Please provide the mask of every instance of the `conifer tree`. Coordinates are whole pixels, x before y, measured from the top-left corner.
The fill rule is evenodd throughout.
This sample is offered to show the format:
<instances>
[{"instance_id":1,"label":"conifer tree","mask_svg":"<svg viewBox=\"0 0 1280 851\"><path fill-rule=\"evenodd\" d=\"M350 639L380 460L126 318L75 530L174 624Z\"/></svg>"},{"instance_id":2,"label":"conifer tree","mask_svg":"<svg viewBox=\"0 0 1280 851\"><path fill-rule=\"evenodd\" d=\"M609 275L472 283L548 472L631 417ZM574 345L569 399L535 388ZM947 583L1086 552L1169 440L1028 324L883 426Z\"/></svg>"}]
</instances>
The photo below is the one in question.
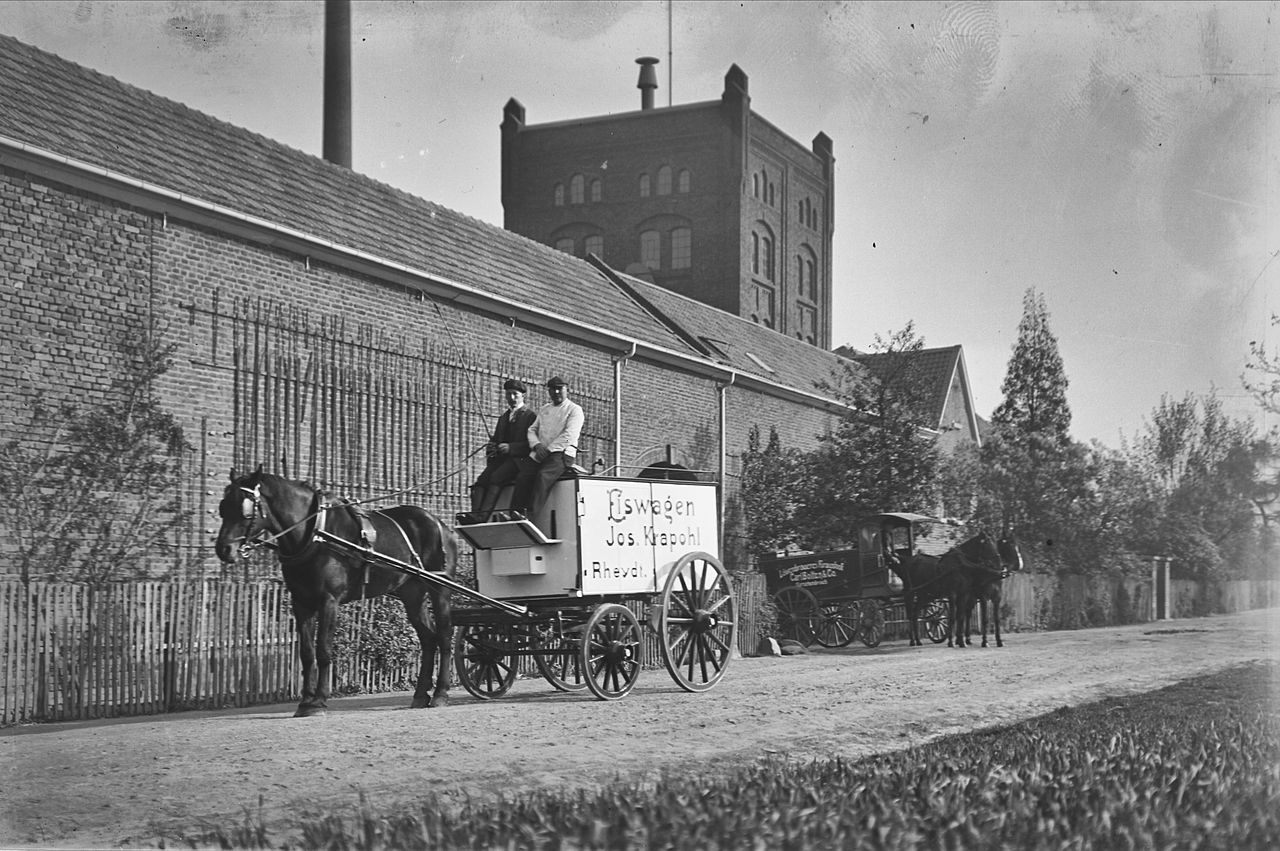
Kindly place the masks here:
<instances>
[{"instance_id":1,"label":"conifer tree","mask_svg":"<svg viewBox=\"0 0 1280 851\"><path fill-rule=\"evenodd\" d=\"M1014 440L1035 435L1055 442L1067 443L1071 414L1066 398L1068 384L1056 338L1049 328L1045 297L1030 287L1023 296L1023 314L1018 327L1018 335L1001 390L1005 398L993 414L993 422Z\"/></svg>"}]
</instances>

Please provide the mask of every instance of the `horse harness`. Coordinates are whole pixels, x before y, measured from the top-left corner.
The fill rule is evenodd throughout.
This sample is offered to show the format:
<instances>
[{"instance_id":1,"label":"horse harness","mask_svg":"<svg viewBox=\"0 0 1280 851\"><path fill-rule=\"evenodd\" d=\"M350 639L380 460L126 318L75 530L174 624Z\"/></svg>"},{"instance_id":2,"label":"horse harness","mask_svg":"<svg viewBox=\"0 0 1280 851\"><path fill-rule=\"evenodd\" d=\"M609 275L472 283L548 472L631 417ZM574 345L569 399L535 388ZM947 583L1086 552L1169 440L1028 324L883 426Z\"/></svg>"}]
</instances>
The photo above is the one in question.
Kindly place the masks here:
<instances>
[{"instance_id":1,"label":"horse harness","mask_svg":"<svg viewBox=\"0 0 1280 851\"><path fill-rule=\"evenodd\" d=\"M376 510L368 511L355 502L341 499L333 503L321 502L319 492L315 494L311 512L301 521L273 534L266 528L267 510L261 495L260 483L251 488L239 486L245 496L242 502L242 514L248 523L241 548L241 555L246 556L253 546L262 545L275 549L281 564L285 567L312 559L320 548L328 545L326 539L329 511L336 507L346 509L359 525L359 549L364 551L357 566L361 571L361 588L360 599L365 599L369 576L369 567L374 555L378 534L369 514L378 514L398 531L415 565L422 570L426 569L402 526L385 512ZM286 554L278 542L288 530L315 518L313 531L306 545L297 552ZM269 536L265 539L253 544L253 525L256 520L264 521L262 531Z\"/></svg>"}]
</instances>

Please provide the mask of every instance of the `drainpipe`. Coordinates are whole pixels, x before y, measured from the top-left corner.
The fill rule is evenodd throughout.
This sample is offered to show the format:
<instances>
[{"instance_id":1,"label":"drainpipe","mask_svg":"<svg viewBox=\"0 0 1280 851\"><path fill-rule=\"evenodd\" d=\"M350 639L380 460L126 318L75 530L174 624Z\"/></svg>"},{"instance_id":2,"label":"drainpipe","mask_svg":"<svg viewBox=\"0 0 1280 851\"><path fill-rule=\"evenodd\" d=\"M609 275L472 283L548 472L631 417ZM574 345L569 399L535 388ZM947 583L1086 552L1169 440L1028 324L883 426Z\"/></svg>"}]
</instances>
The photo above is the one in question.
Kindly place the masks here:
<instances>
[{"instance_id":1,"label":"drainpipe","mask_svg":"<svg viewBox=\"0 0 1280 851\"><path fill-rule=\"evenodd\" d=\"M735 384L737 373L730 371L726 384L717 384L718 400L719 462L718 461L720 485L717 491L717 510L720 530L719 553L721 558L725 558L725 536L726 502L725 493L728 467L727 462L728 446L726 422L727 418L727 389Z\"/></svg>"},{"instance_id":2,"label":"drainpipe","mask_svg":"<svg viewBox=\"0 0 1280 851\"><path fill-rule=\"evenodd\" d=\"M617 356L613 359L614 365L613 387L614 405L615 438L614 443L613 475L618 477L621 465L622 427L622 370L624 362L633 359L637 351L637 343L632 340L629 352Z\"/></svg>"}]
</instances>

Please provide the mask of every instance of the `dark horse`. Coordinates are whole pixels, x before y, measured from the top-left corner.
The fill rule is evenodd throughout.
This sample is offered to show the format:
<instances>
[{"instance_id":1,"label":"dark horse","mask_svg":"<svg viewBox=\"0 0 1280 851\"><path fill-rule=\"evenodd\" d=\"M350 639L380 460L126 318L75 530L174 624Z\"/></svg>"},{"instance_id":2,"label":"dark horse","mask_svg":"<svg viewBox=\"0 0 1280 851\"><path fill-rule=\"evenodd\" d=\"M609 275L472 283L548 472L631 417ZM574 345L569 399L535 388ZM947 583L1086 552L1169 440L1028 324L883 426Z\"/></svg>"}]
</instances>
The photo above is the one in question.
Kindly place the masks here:
<instances>
[{"instance_id":1,"label":"dark horse","mask_svg":"<svg viewBox=\"0 0 1280 851\"><path fill-rule=\"evenodd\" d=\"M993 539L984 531L972 538L950 549L940 557L917 553L891 566L904 584L904 600L909 628L909 642L911 646L922 645L919 632L919 613L924 604L933 600L946 600L952 629L948 634L948 646L952 646L952 636L957 619L957 602L965 593L964 585L968 576L966 564L990 564L999 569L1000 557Z\"/></svg>"},{"instance_id":2,"label":"dark horse","mask_svg":"<svg viewBox=\"0 0 1280 851\"><path fill-rule=\"evenodd\" d=\"M998 569L980 565L965 566L966 576L956 606L958 615L955 630L957 646L971 646L971 629L973 608L976 602L980 607L981 617L982 647L988 647L988 604L991 609L996 647L1003 647L1000 625L1003 580L1011 573L1022 570L1024 563L1016 535L1007 530L996 543L1000 564Z\"/></svg>"},{"instance_id":3,"label":"dark horse","mask_svg":"<svg viewBox=\"0 0 1280 851\"><path fill-rule=\"evenodd\" d=\"M412 708L443 706L448 700L452 623L448 589L320 540L319 530L357 546L372 546L383 555L451 578L455 574L457 539L437 518L419 507L406 505L366 512L341 503L325 504L320 493L309 485L259 471L238 477L233 472L218 509L223 522L216 540L216 553L223 562L234 562L238 549L266 533L276 548L285 582L290 592L302 666L302 698L294 717L325 714L329 694L334 636L340 603L389 594L400 599L418 636L422 652L421 666ZM439 681L433 676L439 658Z\"/></svg>"}]
</instances>

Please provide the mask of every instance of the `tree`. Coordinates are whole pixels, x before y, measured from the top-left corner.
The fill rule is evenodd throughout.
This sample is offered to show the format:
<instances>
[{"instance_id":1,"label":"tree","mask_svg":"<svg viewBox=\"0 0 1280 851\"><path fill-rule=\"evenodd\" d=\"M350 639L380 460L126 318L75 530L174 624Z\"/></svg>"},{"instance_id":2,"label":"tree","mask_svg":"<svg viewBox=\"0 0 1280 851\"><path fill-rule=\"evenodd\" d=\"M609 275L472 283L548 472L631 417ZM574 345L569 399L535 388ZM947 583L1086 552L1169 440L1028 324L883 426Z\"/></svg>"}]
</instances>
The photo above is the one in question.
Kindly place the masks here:
<instances>
[{"instance_id":1,"label":"tree","mask_svg":"<svg viewBox=\"0 0 1280 851\"><path fill-rule=\"evenodd\" d=\"M796 450L783 450L776 428L771 428L767 445L762 449L760 445L760 429L754 425L749 432L747 450L742 457L742 479L740 494L745 520L748 547L753 556L785 549L796 542L796 496L801 486L802 455Z\"/></svg>"},{"instance_id":2,"label":"tree","mask_svg":"<svg viewBox=\"0 0 1280 851\"><path fill-rule=\"evenodd\" d=\"M183 510L176 496L181 453L190 448L174 418L159 407L153 392L154 382L168 369L171 350L160 345L153 333L126 334L120 342L121 368L103 402L89 408L74 404L51 405L39 400L33 407L33 421L26 437L13 439L0 448L0 487L10 498L11 510L0 516L7 537L14 542L19 575L25 584L35 578L52 578L96 584L141 575L150 556L172 551L174 534L189 523L190 512Z\"/></svg>"},{"instance_id":3,"label":"tree","mask_svg":"<svg viewBox=\"0 0 1280 851\"><path fill-rule=\"evenodd\" d=\"M1248 371L1241 379L1247 391L1254 395L1263 410L1275 414L1280 414L1280 354L1269 354L1263 342L1250 341L1250 359L1246 367ZM1280 325L1280 316L1272 315L1271 322L1273 326ZM1251 379L1249 372L1255 373Z\"/></svg>"},{"instance_id":4,"label":"tree","mask_svg":"<svg viewBox=\"0 0 1280 851\"><path fill-rule=\"evenodd\" d=\"M1044 297L1030 288L1024 293L1023 314L1018 327L1018 335L1001 390L1005 398L993 413L993 424L1006 430L1010 438L1035 434L1066 443L1072 415L1066 400L1067 381L1056 337L1048 327L1048 313Z\"/></svg>"},{"instance_id":5,"label":"tree","mask_svg":"<svg viewBox=\"0 0 1280 851\"><path fill-rule=\"evenodd\" d=\"M846 409L832 432L821 437L819 448L809 455L809 489L801 497L800 519L806 526L803 533L813 547L843 546L851 543L853 523L859 517L886 511L931 511L934 504L938 455L932 436L923 429L921 412L929 409L928 386L915 355L924 349L924 339L917 336L912 322L886 339L877 334L870 356L858 362L848 362L828 380L817 382L817 387L843 403Z\"/></svg>"}]
</instances>

